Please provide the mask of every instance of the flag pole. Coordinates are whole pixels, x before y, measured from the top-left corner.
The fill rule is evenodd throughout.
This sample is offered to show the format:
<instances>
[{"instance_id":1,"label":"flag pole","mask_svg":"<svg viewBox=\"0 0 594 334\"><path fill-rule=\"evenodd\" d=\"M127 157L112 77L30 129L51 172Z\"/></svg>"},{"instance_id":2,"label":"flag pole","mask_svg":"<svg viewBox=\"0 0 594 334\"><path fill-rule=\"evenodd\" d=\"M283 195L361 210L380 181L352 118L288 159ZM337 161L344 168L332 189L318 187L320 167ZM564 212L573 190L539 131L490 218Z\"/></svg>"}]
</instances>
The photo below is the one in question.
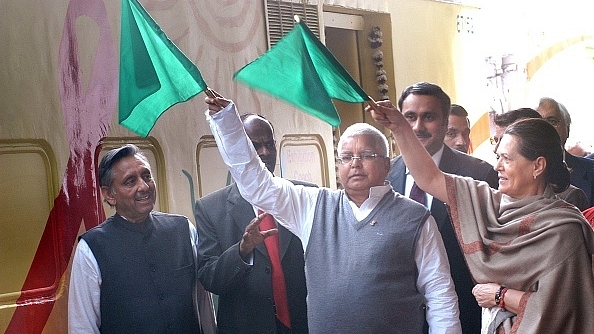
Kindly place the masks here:
<instances>
[{"instance_id":1,"label":"flag pole","mask_svg":"<svg viewBox=\"0 0 594 334\"><path fill-rule=\"evenodd\" d=\"M223 98L223 96L209 87L208 87L205 89L205 93L208 97L212 98L215 104L216 105L222 109L224 108L217 100L217 98Z\"/></svg>"},{"instance_id":2,"label":"flag pole","mask_svg":"<svg viewBox=\"0 0 594 334\"><path fill-rule=\"evenodd\" d=\"M367 101L370 106L374 111L379 112L379 109L378 111L377 106L378 106L375 100L370 96L368 96L368 98L369 100Z\"/></svg>"}]
</instances>

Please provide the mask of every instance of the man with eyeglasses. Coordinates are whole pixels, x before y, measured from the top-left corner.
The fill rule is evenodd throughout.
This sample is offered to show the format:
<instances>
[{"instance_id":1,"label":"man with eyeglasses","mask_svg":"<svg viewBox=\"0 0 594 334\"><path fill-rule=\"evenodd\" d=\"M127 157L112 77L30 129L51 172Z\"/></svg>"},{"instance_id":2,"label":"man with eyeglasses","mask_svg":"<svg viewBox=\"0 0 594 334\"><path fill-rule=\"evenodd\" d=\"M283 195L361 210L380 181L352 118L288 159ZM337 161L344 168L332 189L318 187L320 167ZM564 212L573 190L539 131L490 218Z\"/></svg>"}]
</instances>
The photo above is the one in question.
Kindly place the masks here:
<instances>
[{"instance_id":1,"label":"man with eyeglasses","mask_svg":"<svg viewBox=\"0 0 594 334\"><path fill-rule=\"evenodd\" d=\"M425 82L419 82L404 89L398 102L398 108L408 121L416 135L442 171L452 174L466 176L485 181L493 188L498 188L498 178L497 173L489 163L453 149L444 144L444 140L448 126L448 120L451 104L449 96L437 85ZM416 198L428 207L435 219L445 245L451 269L451 273L459 300L462 331L469 334L480 333L481 327L481 309L478 305L472 293L474 283L471 276L452 226L446 206L442 202L436 201L417 187L401 156L392 160L390 173L387 178L394 190L411 198Z\"/></svg>"},{"instance_id":2,"label":"man with eyeglasses","mask_svg":"<svg viewBox=\"0 0 594 334\"><path fill-rule=\"evenodd\" d=\"M430 333L460 333L459 312L443 243L429 211L421 205L396 193L385 180L390 167L387 139L383 133L368 124L358 123L347 128L341 136L338 145L338 173L344 189L314 188L295 185L266 171L242 128L234 102L220 97L214 98L206 97L205 101L208 105L207 118L223 160L228 167L243 197L260 209L269 213L301 239L305 253L305 267L307 287L308 325L311 333L422 333L427 321ZM259 216L249 224L243 237L259 243L275 230L259 231L258 226L263 217Z\"/></svg>"},{"instance_id":3,"label":"man with eyeglasses","mask_svg":"<svg viewBox=\"0 0 594 334\"><path fill-rule=\"evenodd\" d=\"M576 156L571 154L565 150L565 145L569 134L571 122L571 118L567 110L564 105L549 97L544 97L540 99L539 104L536 110L545 120L555 127L560 137L564 150L564 157L567 165L571 172L571 184L583 190L586 195L591 206L594 205L594 160Z\"/></svg>"}]
</instances>

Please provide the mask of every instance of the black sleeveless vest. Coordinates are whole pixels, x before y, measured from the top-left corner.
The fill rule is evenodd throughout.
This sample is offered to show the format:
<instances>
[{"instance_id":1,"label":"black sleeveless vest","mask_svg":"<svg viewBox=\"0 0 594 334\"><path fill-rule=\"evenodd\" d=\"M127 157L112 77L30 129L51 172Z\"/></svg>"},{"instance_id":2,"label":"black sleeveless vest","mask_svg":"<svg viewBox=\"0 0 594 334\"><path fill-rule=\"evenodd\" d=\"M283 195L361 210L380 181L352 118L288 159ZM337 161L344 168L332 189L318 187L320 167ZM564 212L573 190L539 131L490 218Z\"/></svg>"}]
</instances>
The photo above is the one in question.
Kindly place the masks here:
<instances>
[{"instance_id":1,"label":"black sleeveless vest","mask_svg":"<svg viewBox=\"0 0 594 334\"><path fill-rule=\"evenodd\" d=\"M100 332L108 333L199 333L199 325L192 298L196 284L195 265L190 239L188 221L186 217L156 212L152 212L144 223L131 223L116 214L97 227L90 230L81 236L88 244L98 263L102 278L100 304L101 314Z\"/></svg>"}]
</instances>

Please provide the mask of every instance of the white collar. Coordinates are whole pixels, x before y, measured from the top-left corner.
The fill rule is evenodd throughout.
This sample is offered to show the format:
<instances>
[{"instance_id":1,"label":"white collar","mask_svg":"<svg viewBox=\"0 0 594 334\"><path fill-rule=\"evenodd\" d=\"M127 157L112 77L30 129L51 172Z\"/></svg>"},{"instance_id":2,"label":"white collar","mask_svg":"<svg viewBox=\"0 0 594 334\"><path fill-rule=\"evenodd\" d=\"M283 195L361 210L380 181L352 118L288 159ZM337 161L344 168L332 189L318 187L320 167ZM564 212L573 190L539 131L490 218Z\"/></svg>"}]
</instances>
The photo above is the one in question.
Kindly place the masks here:
<instances>
[{"instance_id":1,"label":"white collar","mask_svg":"<svg viewBox=\"0 0 594 334\"><path fill-rule=\"evenodd\" d=\"M440 162L443 155L444 149L445 149L445 145L441 145L443 146L433 155L431 157L435 164L439 167ZM410 173L408 167L406 167L406 174L409 175Z\"/></svg>"}]
</instances>

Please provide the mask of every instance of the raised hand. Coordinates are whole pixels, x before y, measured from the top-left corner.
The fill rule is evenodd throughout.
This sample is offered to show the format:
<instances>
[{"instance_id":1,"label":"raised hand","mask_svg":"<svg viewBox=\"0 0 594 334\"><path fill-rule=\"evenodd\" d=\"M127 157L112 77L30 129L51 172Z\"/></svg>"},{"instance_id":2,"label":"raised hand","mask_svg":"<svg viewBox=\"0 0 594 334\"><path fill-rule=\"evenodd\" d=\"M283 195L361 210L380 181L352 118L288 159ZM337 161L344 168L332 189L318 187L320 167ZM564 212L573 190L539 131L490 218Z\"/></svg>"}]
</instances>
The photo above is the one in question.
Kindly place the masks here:
<instances>
[{"instance_id":1,"label":"raised hand","mask_svg":"<svg viewBox=\"0 0 594 334\"><path fill-rule=\"evenodd\" d=\"M403 124L408 126L407 122L401 114L399 110L393 105L391 101L387 100L380 101L376 102L372 100L370 101L368 106L364 109L371 114L375 121L387 128L391 130L395 130L399 126Z\"/></svg>"},{"instance_id":2,"label":"raised hand","mask_svg":"<svg viewBox=\"0 0 594 334\"><path fill-rule=\"evenodd\" d=\"M245 259L252 252L255 247L263 242L266 237L274 235L278 233L278 229L276 228L271 229L262 231L258 228L262 220L268 213L262 213L253 219L246 227L244 233L240 242L240 253L241 257Z\"/></svg>"},{"instance_id":3,"label":"raised hand","mask_svg":"<svg viewBox=\"0 0 594 334\"><path fill-rule=\"evenodd\" d=\"M208 106L209 115L215 114L226 107L231 101L227 99L225 99L222 95L208 87L205 91L206 96L205 101Z\"/></svg>"}]
</instances>

